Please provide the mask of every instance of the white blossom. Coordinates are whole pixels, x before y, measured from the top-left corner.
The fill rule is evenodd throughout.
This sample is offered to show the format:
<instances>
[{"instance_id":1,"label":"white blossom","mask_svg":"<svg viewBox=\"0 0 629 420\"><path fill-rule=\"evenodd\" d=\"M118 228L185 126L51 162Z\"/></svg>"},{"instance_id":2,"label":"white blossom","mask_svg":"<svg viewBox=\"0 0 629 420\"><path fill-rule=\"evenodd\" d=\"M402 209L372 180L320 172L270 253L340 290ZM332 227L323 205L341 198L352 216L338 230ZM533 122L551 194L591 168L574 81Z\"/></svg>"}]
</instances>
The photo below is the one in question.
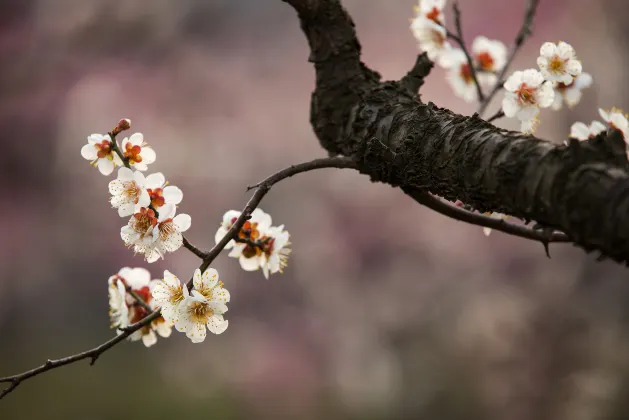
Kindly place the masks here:
<instances>
[{"instance_id":1,"label":"white blossom","mask_svg":"<svg viewBox=\"0 0 629 420\"><path fill-rule=\"evenodd\" d=\"M515 71L506 81L504 87L506 91L502 106L505 116L510 117L516 117L521 121L525 121L530 120L539 114L539 108L545 108L550 106L554 100L554 91L551 83L544 81L544 78L540 72L534 69L529 69L524 71Z\"/></svg>"},{"instance_id":2,"label":"white blossom","mask_svg":"<svg viewBox=\"0 0 629 420\"><path fill-rule=\"evenodd\" d=\"M448 53L448 57L445 59L448 64L448 71L446 77L456 96L463 98L467 102L473 102L478 98L476 85L473 78L471 69L464 52L460 49L453 49Z\"/></svg>"},{"instance_id":3,"label":"white blossom","mask_svg":"<svg viewBox=\"0 0 629 420\"><path fill-rule=\"evenodd\" d=\"M418 42L420 48L427 53L429 59L436 62L443 67L448 67L447 54L452 47L447 41L446 31L444 27L436 23L432 20L419 17L411 22L411 29L414 36Z\"/></svg>"},{"instance_id":4,"label":"white blossom","mask_svg":"<svg viewBox=\"0 0 629 420\"><path fill-rule=\"evenodd\" d=\"M202 274L200 269L196 269L193 276L193 284L194 290L198 291L206 299L224 303L227 304L230 300L230 295L228 291L222 287L225 285L219 280L219 276L217 270L209 268L204 272Z\"/></svg>"},{"instance_id":5,"label":"white blossom","mask_svg":"<svg viewBox=\"0 0 629 420\"><path fill-rule=\"evenodd\" d=\"M289 240L290 236L288 232L284 230L284 226L282 225L278 227L271 227L267 235L271 238L267 241L263 241L261 266L264 276L268 279L269 274L277 273L278 272L282 273L287 264L288 255L289 255L291 251L288 247L290 244Z\"/></svg>"},{"instance_id":6,"label":"white blossom","mask_svg":"<svg viewBox=\"0 0 629 420\"><path fill-rule=\"evenodd\" d=\"M153 210L143 207L140 210L132 215L127 225L121 228L121 237L127 247L148 246L155 242L157 233L155 228L159 222Z\"/></svg>"},{"instance_id":7,"label":"white blossom","mask_svg":"<svg viewBox=\"0 0 629 420\"><path fill-rule=\"evenodd\" d=\"M123 162L114 150L114 145L110 135L92 134L87 138L88 143L82 147L81 152L82 157L90 161L94 166L98 167L99 171L104 175L110 175L113 171L115 166L122 166Z\"/></svg>"},{"instance_id":8,"label":"white blossom","mask_svg":"<svg viewBox=\"0 0 629 420\"><path fill-rule=\"evenodd\" d=\"M165 270L163 279L155 282L151 284L152 303L155 308L161 307L161 314L166 321L174 325L177 321L178 307L185 297L190 296L186 286L182 284L178 277L167 270Z\"/></svg>"},{"instance_id":9,"label":"white blossom","mask_svg":"<svg viewBox=\"0 0 629 420\"><path fill-rule=\"evenodd\" d=\"M241 214L241 212L236 210L229 210L224 214L223 219L215 235L215 242L218 244L228 232ZM233 247L235 242L232 240L227 243L224 249L229 249ZM252 213L256 213L257 209Z\"/></svg>"},{"instance_id":10,"label":"white blossom","mask_svg":"<svg viewBox=\"0 0 629 420\"><path fill-rule=\"evenodd\" d=\"M521 121L521 126L520 131L526 134L531 134L535 132L540 122L538 117L536 116L528 120Z\"/></svg>"},{"instance_id":11,"label":"white blossom","mask_svg":"<svg viewBox=\"0 0 629 420\"><path fill-rule=\"evenodd\" d=\"M557 44L550 42L544 43L540 49L540 55L536 61L543 75L547 80L561 82L567 85L571 83L575 77L582 73L582 68L581 62L577 58L574 50L572 46L562 41Z\"/></svg>"},{"instance_id":12,"label":"white blossom","mask_svg":"<svg viewBox=\"0 0 629 420\"><path fill-rule=\"evenodd\" d=\"M176 206L167 204L162 207L159 213L159 217L155 218L155 213L150 209L143 208L132 216L128 224L121 229L121 237L127 246L133 246L136 253L144 254L146 261L150 263L157 261L159 258L163 258L166 253L178 250L183 244L183 237L182 233L188 230L191 224L191 219L189 215L185 214L180 214L175 217L176 210Z\"/></svg>"},{"instance_id":13,"label":"white blossom","mask_svg":"<svg viewBox=\"0 0 629 420\"><path fill-rule=\"evenodd\" d=\"M478 70L478 78L480 83L491 86L495 84L497 80L496 72L500 71L506 63L507 57L507 50L505 46L501 41L495 40L491 40L483 36L477 36L472 44L472 53L475 65Z\"/></svg>"},{"instance_id":14,"label":"white blossom","mask_svg":"<svg viewBox=\"0 0 629 420\"><path fill-rule=\"evenodd\" d=\"M570 109L575 106L580 102L582 95L582 90L591 86L593 81L592 76L588 73L584 72L578 76L569 84L565 84L560 82L555 85L555 95L554 102L552 106L552 110L558 110L562 108L564 100Z\"/></svg>"},{"instance_id":15,"label":"white blossom","mask_svg":"<svg viewBox=\"0 0 629 420\"><path fill-rule=\"evenodd\" d=\"M125 137L121 143L121 150L123 155L128 161L131 167L140 171L145 171L149 168L147 165L156 161L156 155L153 149L149 147L147 143L144 141L142 133L135 133L128 138Z\"/></svg>"},{"instance_id":16,"label":"white blossom","mask_svg":"<svg viewBox=\"0 0 629 420\"><path fill-rule=\"evenodd\" d=\"M112 320L112 327L121 328L137 323L150 314L148 310L137 302L136 298L126 290L131 290L154 310L158 306L152 301L151 290L158 280L151 280L148 270L141 268L134 268L124 267L115 275L109 278L110 316ZM142 340L143 344L148 348L157 342L157 334L163 337L169 337L173 323L160 316L147 325L133 332L128 339L132 341ZM122 333L118 329L118 334Z\"/></svg>"},{"instance_id":17,"label":"white blossom","mask_svg":"<svg viewBox=\"0 0 629 420\"><path fill-rule=\"evenodd\" d=\"M445 24L445 20L443 12L446 2L446 0L419 0L418 5L414 7L417 17L415 18L420 18L429 20L433 21L438 24L443 25Z\"/></svg>"},{"instance_id":18,"label":"white blossom","mask_svg":"<svg viewBox=\"0 0 629 420\"><path fill-rule=\"evenodd\" d=\"M180 204L183 198L183 194L180 188L168 185L163 174L161 173L154 173L146 176L145 186L150 197L150 203L156 210L160 211L160 208L167 204L172 205L176 205Z\"/></svg>"},{"instance_id":19,"label":"white blossom","mask_svg":"<svg viewBox=\"0 0 629 420\"><path fill-rule=\"evenodd\" d=\"M589 126L584 123L580 122L576 122L571 126L570 137L583 141L594 137L600 133L607 130L607 127L599 121L594 120Z\"/></svg>"},{"instance_id":20,"label":"white blossom","mask_svg":"<svg viewBox=\"0 0 629 420\"><path fill-rule=\"evenodd\" d=\"M223 319L223 315L228 309L226 304L230 299L229 293L218 279L218 274L214 269L209 269L207 273L202 274L198 268L193 277L194 287L192 294L185 297L178 306L178 313L176 317L175 328L181 332L185 332L187 337L194 343L198 343L204 341L206 334L206 328L211 332L215 334L220 334L226 330L228 326L228 321Z\"/></svg>"},{"instance_id":21,"label":"white blossom","mask_svg":"<svg viewBox=\"0 0 629 420\"><path fill-rule=\"evenodd\" d=\"M123 328L129 325L129 315L128 308L126 304L126 290L125 285L118 275L113 275L108 280L109 310L109 314L111 323L110 326L117 329L117 334L123 332L117 328Z\"/></svg>"},{"instance_id":22,"label":"white blossom","mask_svg":"<svg viewBox=\"0 0 629 420\"><path fill-rule=\"evenodd\" d=\"M612 108L609 112L599 108L599 113L603 120L605 121L613 128L621 131L626 143L629 143L629 122L628 117L623 111L616 108Z\"/></svg>"},{"instance_id":23,"label":"white blossom","mask_svg":"<svg viewBox=\"0 0 629 420\"><path fill-rule=\"evenodd\" d=\"M113 208L117 208L120 217L126 217L132 215L136 208L147 207L150 203L150 197L144 185L145 181L144 175L138 171L133 171L125 167L118 169L118 175L117 179L113 180L109 183L109 191L111 195L110 201Z\"/></svg>"},{"instance_id":24,"label":"white blossom","mask_svg":"<svg viewBox=\"0 0 629 420\"><path fill-rule=\"evenodd\" d=\"M271 216L260 209L255 209L252 213L250 220L246 221L237 235L238 239L234 245L232 250L228 255L231 257L238 258L241 266L245 271L254 271L260 268L263 262L262 257L262 249L258 246L252 246L251 242L257 243L267 236L267 233L271 226L272 221ZM248 243L237 241L248 241Z\"/></svg>"}]
</instances>

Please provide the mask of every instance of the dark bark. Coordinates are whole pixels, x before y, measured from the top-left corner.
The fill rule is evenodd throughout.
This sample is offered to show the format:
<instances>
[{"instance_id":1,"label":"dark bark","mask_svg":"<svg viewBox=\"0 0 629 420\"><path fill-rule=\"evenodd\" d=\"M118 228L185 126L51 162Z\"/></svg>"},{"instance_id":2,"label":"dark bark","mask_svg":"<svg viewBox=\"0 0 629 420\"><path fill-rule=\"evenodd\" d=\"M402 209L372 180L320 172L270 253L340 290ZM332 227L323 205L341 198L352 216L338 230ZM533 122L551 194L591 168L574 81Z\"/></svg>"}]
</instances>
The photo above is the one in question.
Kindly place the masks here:
<instances>
[{"instance_id":1,"label":"dark bark","mask_svg":"<svg viewBox=\"0 0 629 420\"><path fill-rule=\"evenodd\" d=\"M352 158L358 163L361 171L373 180L401 188L410 196L426 191L453 201L458 199L480 211L497 211L565 232L576 245L587 251L599 251L601 256L629 263L629 186L624 141L619 131L612 130L586 142L571 141L568 146L558 145L530 136L497 128L476 115L465 117L422 101L416 91L432 66L425 56L420 56L414 68L400 82L380 82L378 74L360 62L360 46L350 17L338 0L284 0L296 9L311 49L310 59L316 68L316 85L311 104L311 123L322 146L332 155L341 154Z\"/></svg>"}]
</instances>

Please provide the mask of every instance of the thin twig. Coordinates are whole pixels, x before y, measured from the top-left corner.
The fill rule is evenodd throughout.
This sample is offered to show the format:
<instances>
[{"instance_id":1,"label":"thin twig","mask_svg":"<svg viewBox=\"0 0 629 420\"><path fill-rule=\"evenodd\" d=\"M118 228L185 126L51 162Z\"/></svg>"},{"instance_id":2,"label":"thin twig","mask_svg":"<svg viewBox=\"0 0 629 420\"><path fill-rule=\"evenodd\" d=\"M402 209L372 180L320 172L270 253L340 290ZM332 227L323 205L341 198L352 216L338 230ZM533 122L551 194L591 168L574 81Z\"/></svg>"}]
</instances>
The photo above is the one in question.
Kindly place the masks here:
<instances>
[{"instance_id":1,"label":"thin twig","mask_svg":"<svg viewBox=\"0 0 629 420\"><path fill-rule=\"evenodd\" d=\"M478 114L482 115L493 98L502 87L505 81L504 79L506 74L516 55L526 39L531 33L531 28L539 0L527 0L527 4L523 23L510 50L506 63L499 73L497 79L497 83L486 97L480 104L478 111Z\"/></svg>"},{"instance_id":2,"label":"thin twig","mask_svg":"<svg viewBox=\"0 0 629 420\"><path fill-rule=\"evenodd\" d=\"M204 260L200 267L201 272L204 272L234 236L242 227L251 214L274 184L302 172L325 168L346 168L357 169L357 165L349 158L343 157L328 158L318 159L300 164L291 166L272 175L256 185L257 190L249 200L240 216L225 236L207 254L197 250ZM55 360L49 360L43 365L16 375L0 378L0 383L10 383L10 385L0 393L0 399L10 393L25 380L56 368L77 362L84 359L91 359L92 366L100 355L122 341L141 328L160 316L160 310L156 309L140 321L125 328L120 328L121 333L99 346L81 353ZM187 283L188 288L192 287L193 280L191 278ZM144 301L136 295L139 303Z\"/></svg>"},{"instance_id":3,"label":"thin twig","mask_svg":"<svg viewBox=\"0 0 629 420\"><path fill-rule=\"evenodd\" d=\"M552 232L542 229L541 230L529 228L525 226L513 224L501 219L497 219L478 213L474 213L459 207L453 206L430 194L422 190L403 188L404 192L419 203L439 213L451 218L471 224L486 227L512 235L528 239L539 241L544 244L555 242L560 243L567 243L572 241L565 233L559 232Z\"/></svg>"},{"instance_id":4,"label":"thin twig","mask_svg":"<svg viewBox=\"0 0 629 420\"><path fill-rule=\"evenodd\" d=\"M183 246L194 254L201 259L203 259L205 255L205 252L204 252L189 242L189 240L185 237L183 237Z\"/></svg>"},{"instance_id":5,"label":"thin twig","mask_svg":"<svg viewBox=\"0 0 629 420\"><path fill-rule=\"evenodd\" d=\"M131 286L126 285L126 292L130 294L136 301L136 302L150 313L155 309L151 307L130 287Z\"/></svg>"},{"instance_id":6,"label":"thin twig","mask_svg":"<svg viewBox=\"0 0 629 420\"><path fill-rule=\"evenodd\" d=\"M475 67L472 58L467 49L463 36L461 22L461 14L457 0L453 4L453 10L455 22L456 35L446 29L446 33L447 37L455 41L459 45L465 56L470 70L471 76L475 85L479 102L480 101L484 101L485 99L481 86L478 80L476 68Z\"/></svg>"},{"instance_id":7,"label":"thin twig","mask_svg":"<svg viewBox=\"0 0 629 420\"><path fill-rule=\"evenodd\" d=\"M136 331L149 323L160 315L160 311L156 310L140 321L132 325L127 329L115 337L96 347L90 350L67 357L54 360L48 360L42 365L36 368L29 370L17 375L0 378L0 383L10 383L9 387L3 390L0 394L0 400L11 392L25 380L56 368L77 362L84 359L90 359L90 365L94 364L100 355L128 337Z\"/></svg>"},{"instance_id":8,"label":"thin twig","mask_svg":"<svg viewBox=\"0 0 629 420\"><path fill-rule=\"evenodd\" d=\"M491 122L497 119L501 118L505 116L504 112L501 108L500 110L486 120L487 122Z\"/></svg>"}]
</instances>

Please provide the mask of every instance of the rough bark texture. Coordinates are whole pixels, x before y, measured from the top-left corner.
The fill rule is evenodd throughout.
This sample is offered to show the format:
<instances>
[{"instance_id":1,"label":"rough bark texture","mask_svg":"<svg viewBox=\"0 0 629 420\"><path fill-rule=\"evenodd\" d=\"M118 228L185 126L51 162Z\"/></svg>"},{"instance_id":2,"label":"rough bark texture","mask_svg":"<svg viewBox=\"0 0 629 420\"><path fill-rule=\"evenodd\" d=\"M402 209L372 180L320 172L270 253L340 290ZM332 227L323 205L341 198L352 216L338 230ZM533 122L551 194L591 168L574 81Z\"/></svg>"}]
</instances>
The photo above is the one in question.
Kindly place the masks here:
<instances>
[{"instance_id":1,"label":"rough bark texture","mask_svg":"<svg viewBox=\"0 0 629 420\"><path fill-rule=\"evenodd\" d=\"M558 145L523 134L500 129L474 115L468 118L422 101L417 92L432 65L424 55L419 57L415 66L400 82L380 82L379 75L360 62L360 46L350 17L338 0L284 0L296 9L311 49L310 59L316 68L316 89L312 94L311 123L322 146L332 155L340 154L351 157L372 180L400 187L410 196L422 190L453 200L458 199L481 211L497 211L563 231L579 246L587 251L599 251L602 256L629 264L629 186L624 141L619 131L612 130L586 142L570 141L568 146Z\"/></svg>"}]
</instances>

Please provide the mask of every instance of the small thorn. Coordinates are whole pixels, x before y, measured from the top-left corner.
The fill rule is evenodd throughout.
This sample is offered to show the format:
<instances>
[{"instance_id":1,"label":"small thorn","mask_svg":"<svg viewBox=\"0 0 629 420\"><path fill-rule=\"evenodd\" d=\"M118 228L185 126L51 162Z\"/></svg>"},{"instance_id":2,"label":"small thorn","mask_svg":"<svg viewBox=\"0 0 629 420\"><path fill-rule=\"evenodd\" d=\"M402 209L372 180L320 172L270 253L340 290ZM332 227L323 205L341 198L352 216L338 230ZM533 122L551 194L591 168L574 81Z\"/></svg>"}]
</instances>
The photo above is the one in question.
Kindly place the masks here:
<instances>
[{"instance_id":1,"label":"small thorn","mask_svg":"<svg viewBox=\"0 0 629 420\"><path fill-rule=\"evenodd\" d=\"M45 363L45 366L48 367L52 366L53 363L52 360L48 359Z\"/></svg>"},{"instance_id":2,"label":"small thorn","mask_svg":"<svg viewBox=\"0 0 629 420\"><path fill-rule=\"evenodd\" d=\"M542 241L547 258L551 258L549 250L549 242L545 240L546 241Z\"/></svg>"}]
</instances>

